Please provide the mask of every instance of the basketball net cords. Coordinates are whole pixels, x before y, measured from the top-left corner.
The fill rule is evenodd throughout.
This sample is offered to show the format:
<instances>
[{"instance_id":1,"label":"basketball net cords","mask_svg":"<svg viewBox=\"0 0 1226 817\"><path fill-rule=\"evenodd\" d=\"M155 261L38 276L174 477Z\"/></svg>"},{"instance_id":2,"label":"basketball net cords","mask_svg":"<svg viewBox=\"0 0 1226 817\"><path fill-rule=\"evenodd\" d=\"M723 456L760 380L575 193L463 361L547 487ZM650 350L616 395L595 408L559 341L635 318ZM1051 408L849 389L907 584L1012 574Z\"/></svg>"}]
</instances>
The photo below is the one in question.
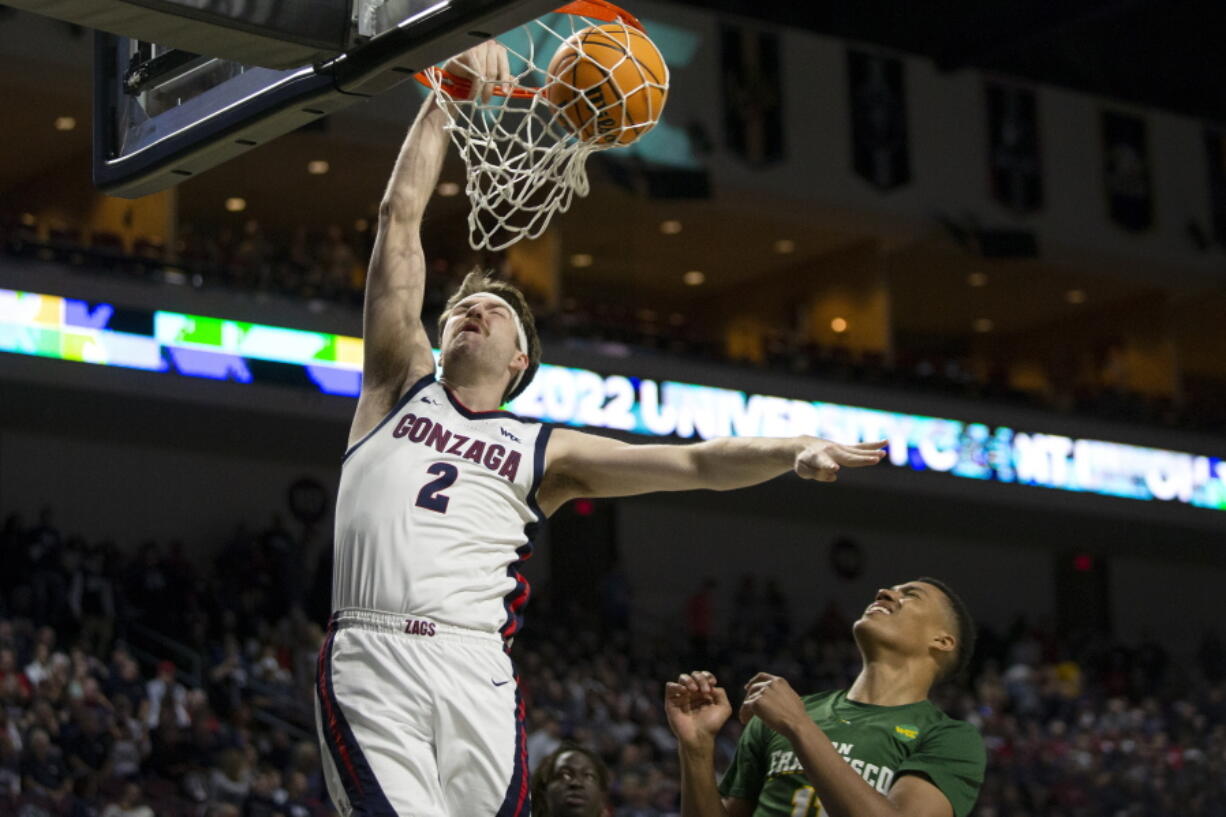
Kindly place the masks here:
<instances>
[{"instance_id":1,"label":"basketball net cords","mask_svg":"<svg viewBox=\"0 0 1226 817\"><path fill-rule=\"evenodd\" d=\"M554 43L554 51L582 29L612 22L566 13L571 33L561 33L541 18L497 38L512 59L519 59L524 67L503 84L472 80L468 99L454 98L450 91L461 86L438 69L423 71L449 121L445 127L466 165L466 192L472 205L468 216L469 242L474 250L500 251L522 239L540 237L555 214L569 210L575 196L585 197L590 189L585 164L589 154L618 146L617 138L629 127L617 128L602 141L584 141L575 133L562 108L555 107L540 90L523 82L535 73L554 83L562 80L548 77L548 63L539 65L537 36L543 31L546 42ZM640 69L641 84L631 89L621 88L624 100L647 85L668 91L667 67L660 83L649 81ZM526 35L527 53L522 53L505 42L517 31ZM630 56L629 33L626 37L622 58L602 72L609 76ZM645 130L657 123L660 111L653 111L654 118L634 126ZM501 92L482 100L484 87L499 85ZM592 109L588 127L611 105ZM583 91L565 82L577 99Z\"/></svg>"}]
</instances>

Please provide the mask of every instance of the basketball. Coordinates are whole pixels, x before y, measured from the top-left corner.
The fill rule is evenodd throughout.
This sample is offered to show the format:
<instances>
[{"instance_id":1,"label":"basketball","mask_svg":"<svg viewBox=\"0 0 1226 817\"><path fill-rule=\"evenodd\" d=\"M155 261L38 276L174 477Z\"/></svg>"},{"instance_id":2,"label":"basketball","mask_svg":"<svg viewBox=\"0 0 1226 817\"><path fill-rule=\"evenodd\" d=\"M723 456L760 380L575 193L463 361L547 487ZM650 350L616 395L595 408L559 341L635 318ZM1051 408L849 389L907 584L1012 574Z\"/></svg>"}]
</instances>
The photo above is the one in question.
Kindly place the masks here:
<instances>
[{"instance_id":1,"label":"basketball","mask_svg":"<svg viewBox=\"0 0 1226 817\"><path fill-rule=\"evenodd\" d=\"M668 71L660 51L642 31L619 23L610 23L586 28L574 34L560 45L547 68L549 82L545 89L546 98L561 112L569 129L584 142L617 145L630 145L658 123L667 95Z\"/></svg>"}]
</instances>

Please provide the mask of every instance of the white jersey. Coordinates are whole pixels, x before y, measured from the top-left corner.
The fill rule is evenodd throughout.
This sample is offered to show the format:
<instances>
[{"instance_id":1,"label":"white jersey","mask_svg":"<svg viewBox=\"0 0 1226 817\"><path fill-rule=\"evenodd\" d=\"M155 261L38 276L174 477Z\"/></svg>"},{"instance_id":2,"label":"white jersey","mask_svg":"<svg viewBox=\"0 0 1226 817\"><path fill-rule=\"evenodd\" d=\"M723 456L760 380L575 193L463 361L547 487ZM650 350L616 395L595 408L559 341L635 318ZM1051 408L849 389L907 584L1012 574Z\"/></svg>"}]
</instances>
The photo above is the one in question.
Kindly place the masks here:
<instances>
[{"instance_id":1,"label":"white jersey","mask_svg":"<svg viewBox=\"0 0 1226 817\"><path fill-rule=\"evenodd\" d=\"M534 534L544 517L535 501L551 426L501 411L470 412L431 373L414 384L379 425L349 449L343 462L336 509L333 608L379 611L513 637L519 628L530 588L516 567L531 555Z\"/></svg>"}]
</instances>

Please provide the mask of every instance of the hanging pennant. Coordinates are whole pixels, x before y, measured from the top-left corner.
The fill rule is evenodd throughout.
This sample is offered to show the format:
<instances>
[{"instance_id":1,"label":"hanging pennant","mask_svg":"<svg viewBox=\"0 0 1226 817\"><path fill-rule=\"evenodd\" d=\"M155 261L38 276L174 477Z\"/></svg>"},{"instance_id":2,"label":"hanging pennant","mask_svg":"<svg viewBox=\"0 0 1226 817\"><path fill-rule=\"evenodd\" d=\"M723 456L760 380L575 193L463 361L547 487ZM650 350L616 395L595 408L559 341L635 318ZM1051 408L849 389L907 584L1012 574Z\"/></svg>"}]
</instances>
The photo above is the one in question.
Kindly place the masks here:
<instances>
[{"instance_id":1,"label":"hanging pennant","mask_svg":"<svg viewBox=\"0 0 1226 817\"><path fill-rule=\"evenodd\" d=\"M857 174L881 190L892 190L909 183L911 179L906 106L902 61L896 58L880 56L853 50L848 50L848 69L854 169Z\"/></svg>"},{"instance_id":2,"label":"hanging pennant","mask_svg":"<svg viewBox=\"0 0 1226 817\"><path fill-rule=\"evenodd\" d=\"M998 202L1018 213L1032 213L1043 205L1043 190L1039 141L1036 94L1029 89L990 82L986 87L986 98L989 140L988 156L991 194Z\"/></svg>"},{"instance_id":3,"label":"hanging pennant","mask_svg":"<svg viewBox=\"0 0 1226 817\"><path fill-rule=\"evenodd\" d=\"M1118 225L1131 232L1144 231L1152 226L1154 205L1145 123L1140 117L1111 111L1103 111L1101 120L1102 128L1104 180L1110 216Z\"/></svg>"},{"instance_id":4,"label":"hanging pennant","mask_svg":"<svg viewBox=\"0 0 1226 817\"><path fill-rule=\"evenodd\" d=\"M776 34L739 26L725 25L721 27L722 87L726 144L731 151L751 165L762 166L780 162L784 157L782 86L779 39Z\"/></svg>"}]
</instances>

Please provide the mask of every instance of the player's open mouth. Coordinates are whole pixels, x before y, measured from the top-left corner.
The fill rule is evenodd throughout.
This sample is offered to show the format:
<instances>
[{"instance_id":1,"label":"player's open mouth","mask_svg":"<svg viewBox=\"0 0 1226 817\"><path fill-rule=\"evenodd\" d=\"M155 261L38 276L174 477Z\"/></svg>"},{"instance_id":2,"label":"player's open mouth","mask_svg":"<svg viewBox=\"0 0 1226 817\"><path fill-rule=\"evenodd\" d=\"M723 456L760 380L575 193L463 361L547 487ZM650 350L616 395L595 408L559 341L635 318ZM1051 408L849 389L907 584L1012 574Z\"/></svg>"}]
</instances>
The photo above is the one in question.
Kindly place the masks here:
<instances>
[{"instance_id":1,"label":"player's open mouth","mask_svg":"<svg viewBox=\"0 0 1226 817\"><path fill-rule=\"evenodd\" d=\"M881 612L887 615L892 615L892 610L883 604L878 602L875 602L868 607L865 612L865 616L875 612Z\"/></svg>"},{"instance_id":2,"label":"player's open mouth","mask_svg":"<svg viewBox=\"0 0 1226 817\"><path fill-rule=\"evenodd\" d=\"M579 791L567 793L563 798L565 803L573 806L586 805L588 801L588 796L584 793Z\"/></svg>"}]
</instances>

